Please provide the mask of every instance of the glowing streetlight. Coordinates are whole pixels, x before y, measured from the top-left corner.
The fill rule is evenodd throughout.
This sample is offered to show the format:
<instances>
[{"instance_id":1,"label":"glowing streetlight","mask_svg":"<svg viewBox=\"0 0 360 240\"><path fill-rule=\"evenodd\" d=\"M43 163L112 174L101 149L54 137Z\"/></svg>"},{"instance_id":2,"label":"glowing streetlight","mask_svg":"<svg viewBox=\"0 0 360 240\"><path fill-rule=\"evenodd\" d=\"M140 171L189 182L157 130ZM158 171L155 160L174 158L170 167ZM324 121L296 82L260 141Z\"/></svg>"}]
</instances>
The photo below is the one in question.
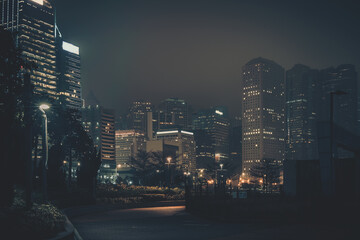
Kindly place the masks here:
<instances>
[{"instance_id":1,"label":"glowing streetlight","mask_svg":"<svg viewBox=\"0 0 360 240\"><path fill-rule=\"evenodd\" d=\"M47 201L47 179L48 159L48 140L47 121L46 110L50 109L50 106L47 104L41 104L39 107L40 111L42 112L43 120L43 127L42 146L43 151L42 164L42 184L43 200L44 202Z\"/></svg>"},{"instance_id":2,"label":"glowing streetlight","mask_svg":"<svg viewBox=\"0 0 360 240\"><path fill-rule=\"evenodd\" d=\"M172 158L173 157L169 156L166 158L167 162L166 164L168 165L169 180L169 185L171 185L172 179L170 168L171 160L172 162Z\"/></svg>"},{"instance_id":3,"label":"glowing streetlight","mask_svg":"<svg viewBox=\"0 0 360 240\"><path fill-rule=\"evenodd\" d=\"M44 113L46 113L43 111L50 109L50 106L47 104L41 104L39 107L40 110Z\"/></svg>"}]
</instances>

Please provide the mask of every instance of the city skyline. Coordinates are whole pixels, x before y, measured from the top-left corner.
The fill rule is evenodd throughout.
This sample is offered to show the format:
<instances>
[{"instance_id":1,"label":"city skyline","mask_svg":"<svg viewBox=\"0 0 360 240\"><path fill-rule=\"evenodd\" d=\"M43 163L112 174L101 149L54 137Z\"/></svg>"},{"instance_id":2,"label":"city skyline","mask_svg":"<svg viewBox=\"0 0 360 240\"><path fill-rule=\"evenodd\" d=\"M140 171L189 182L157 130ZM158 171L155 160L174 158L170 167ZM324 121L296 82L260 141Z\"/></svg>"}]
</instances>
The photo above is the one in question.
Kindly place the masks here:
<instances>
[{"instance_id":1,"label":"city skyline","mask_svg":"<svg viewBox=\"0 0 360 240\"><path fill-rule=\"evenodd\" d=\"M360 214L360 96L359 92L360 40L360 5L347 1L329 1L201 0L106 0L97 2L81 0L0 0L0 164L2 172L0 179L0 234L15 239L304 239L359 239L358 223L354 221Z\"/></svg>"},{"instance_id":2,"label":"city skyline","mask_svg":"<svg viewBox=\"0 0 360 240\"><path fill-rule=\"evenodd\" d=\"M322 69L347 63L354 64L359 67L360 60L357 54L359 47L357 43L360 39L357 29L360 19L356 14L358 8L354 3L337 1L315 2L304 1L298 2L277 2L259 1L255 2L219 1L153 1L149 3L145 1L105 1L101 4L78 1L65 1L57 3L59 25L66 36L73 36L68 40L82 47L84 98L92 90L104 106L113 108L122 113L126 110L129 103L137 98L146 98L156 104L169 97L179 97L194 105L195 109L218 105L226 105L234 115L240 113L239 105L234 103L242 99L238 92L241 87L241 67L249 60L260 56L277 62L287 70L300 63L315 69ZM105 38L106 33L112 37ZM83 26L79 30L76 25Z\"/></svg>"}]
</instances>

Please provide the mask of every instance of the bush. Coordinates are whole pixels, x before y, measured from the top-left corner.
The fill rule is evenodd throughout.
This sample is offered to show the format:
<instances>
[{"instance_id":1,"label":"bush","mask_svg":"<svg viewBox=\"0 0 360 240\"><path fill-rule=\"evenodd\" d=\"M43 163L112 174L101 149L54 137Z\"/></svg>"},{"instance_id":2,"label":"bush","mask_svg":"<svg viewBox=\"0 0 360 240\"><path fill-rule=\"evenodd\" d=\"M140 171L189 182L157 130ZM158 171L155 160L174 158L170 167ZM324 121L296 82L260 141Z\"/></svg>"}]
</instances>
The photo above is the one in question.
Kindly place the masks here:
<instances>
[{"instance_id":1,"label":"bush","mask_svg":"<svg viewBox=\"0 0 360 240\"><path fill-rule=\"evenodd\" d=\"M8 209L2 209L0 216L0 225L4 228L2 232L6 235L7 234L13 237L13 239L41 239L51 237L64 230L64 226L66 221L66 217L54 206L50 204L36 204L35 202L31 209L26 209L25 207L26 205L24 200L20 196L16 196L14 200L13 205Z\"/></svg>"},{"instance_id":2,"label":"bush","mask_svg":"<svg viewBox=\"0 0 360 240\"><path fill-rule=\"evenodd\" d=\"M122 203L125 201L122 199L136 199L131 201L133 202L131 203L138 202L162 201L167 200L180 200L184 199L184 195L185 195L183 190L178 188L172 188L172 189L155 186L128 186L123 184L113 185L100 184L98 186L97 193L98 201L102 202L113 203Z\"/></svg>"}]
</instances>

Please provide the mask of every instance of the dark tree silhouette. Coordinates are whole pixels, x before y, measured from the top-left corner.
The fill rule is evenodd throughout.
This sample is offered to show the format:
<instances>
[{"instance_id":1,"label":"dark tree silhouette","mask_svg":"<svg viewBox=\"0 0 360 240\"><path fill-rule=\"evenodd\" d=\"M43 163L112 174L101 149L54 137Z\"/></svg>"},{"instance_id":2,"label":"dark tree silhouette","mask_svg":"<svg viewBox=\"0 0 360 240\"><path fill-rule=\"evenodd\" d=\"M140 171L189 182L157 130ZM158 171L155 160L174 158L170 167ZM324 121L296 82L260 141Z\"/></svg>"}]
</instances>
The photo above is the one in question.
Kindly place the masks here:
<instances>
[{"instance_id":1,"label":"dark tree silhouette","mask_svg":"<svg viewBox=\"0 0 360 240\"><path fill-rule=\"evenodd\" d=\"M278 183L279 183L280 179L280 171L281 167L278 164L274 159L262 159L259 163L255 164L251 169L250 167L250 173L252 177L262 179L263 183L263 190L266 192L271 192L273 189L273 184Z\"/></svg>"},{"instance_id":2,"label":"dark tree silhouette","mask_svg":"<svg viewBox=\"0 0 360 240\"><path fill-rule=\"evenodd\" d=\"M158 162L153 158L153 154L143 150L141 150L137 153L136 157L131 158L131 164L132 166L135 170L135 178L139 185L144 185L148 184L148 180L151 174L155 171L156 171L156 167Z\"/></svg>"},{"instance_id":3,"label":"dark tree silhouette","mask_svg":"<svg viewBox=\"0 0 360 240\"><path fill-rule=\"evenodd\" d=\"M15 47L13 35L9 32L0 27L0 117L1 121L0 128L0 169L2 169L0 176L0 191L2 192L0 200L0 206L8 206L12 203L13 197L13 187L16 182L24 183L25 169L25 158L23 155L26 143L24 139L24 101L29 99L24 99L24 79L28 76L27 72L31 70L31 64L27 64L21 57L21 51ZM11 171L16 168L18 171Z\"/></svg>"}]
</instances>

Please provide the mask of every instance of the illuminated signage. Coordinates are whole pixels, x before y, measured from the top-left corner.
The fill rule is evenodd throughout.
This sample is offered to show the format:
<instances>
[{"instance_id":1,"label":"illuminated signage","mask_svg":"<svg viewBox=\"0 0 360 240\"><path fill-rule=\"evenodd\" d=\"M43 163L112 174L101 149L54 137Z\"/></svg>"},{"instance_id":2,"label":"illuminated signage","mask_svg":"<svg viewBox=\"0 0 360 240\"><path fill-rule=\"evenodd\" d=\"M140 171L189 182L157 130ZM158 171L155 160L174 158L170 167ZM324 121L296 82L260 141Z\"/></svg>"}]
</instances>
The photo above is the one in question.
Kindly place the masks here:
<instances>
[{"instance_id":1,"label":"illuminated signage","mask_svg":"<svg viewBox=\"0 0 360 240\"><path fill-rule=\"evenodd\" d=\"M63 46L62 44L63 50L64 50L74 54L79 55L79 47L76 46L70 43L68 43L64 41L63 42Z\"/></svg>"},{"instance_id":2,"label":"illuminated signage","mask_svg":"<svg viewBox=\"0 0 360 240\"><path fill-rule=\"evenodd\" d=\"M42 0L30 0L40 5L43 5L44 1Z\"/></svg>"},{"instance_id":3,"label":"illuminated signage","mask_svg":"<svg viewBox=\"0 0 360 240\"><path fill-rule=\"evenodd\" d=\"M219 111L220 110L216 110L215 113L219 115L223 115L223 112Z\"/></svg>"}]
</instances>

